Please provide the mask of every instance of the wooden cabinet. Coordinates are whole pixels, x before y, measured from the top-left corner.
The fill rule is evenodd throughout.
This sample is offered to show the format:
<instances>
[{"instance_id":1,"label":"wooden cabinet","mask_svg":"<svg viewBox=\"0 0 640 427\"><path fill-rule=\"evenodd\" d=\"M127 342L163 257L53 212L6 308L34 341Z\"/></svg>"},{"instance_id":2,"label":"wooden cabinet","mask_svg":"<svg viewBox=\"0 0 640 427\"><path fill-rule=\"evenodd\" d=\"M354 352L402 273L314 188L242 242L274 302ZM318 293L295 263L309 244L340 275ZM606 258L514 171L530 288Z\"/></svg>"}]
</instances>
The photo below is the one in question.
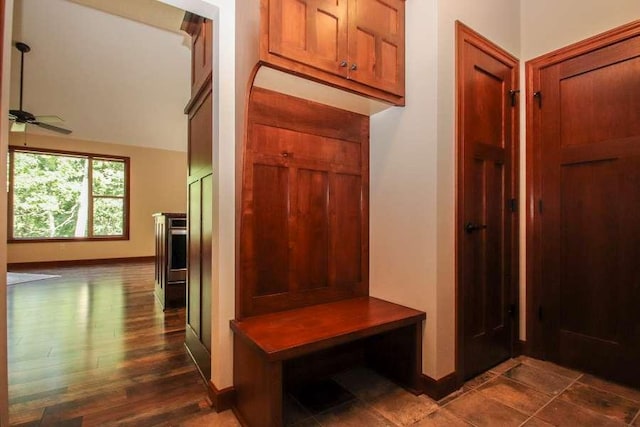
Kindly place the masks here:
<instances>
[{"instance_id":1,"label":"wooden cabinet","mask_svg":"<svg viewBox=\"0 0 640 427\"><path fill-rule=\"evenodd\" d=\"M262 0L262 23L261 60L277 68L295 72L338 87L404 106L404 64L405 60L404 37L404 0Z\"/></svg>"},{"instance_id":2,"label":"wooden cabinet","mask_svg":"<svg viewBox=\"0 0 640 427\"><path fill-rule=\"evenodd\" d=\"M240 295L236 317L241 318L368 294L368 177L369 173L368 136L369 121L367 117L254 87L250 98L248 114L248 132L244 160L240 241Z\"/></svg>"},{"instance_id":3,"label":"wooden cabinet","mask_svg":"<svg viewBox=\"0 0 640 427\"><path fill-rule=\"evenodd\" d=\"M186 329L186 346L205 379L209 381L211 370L211 301L212 267L213 211L213 172L212 143L213 128L212 65L211 61L212 53L212 22L199 16L187 13L182 28L192 37L192 97L185 109L188 119L188 216L188 239L186 307L187 322Z\"/></svg>"}]
</instances>

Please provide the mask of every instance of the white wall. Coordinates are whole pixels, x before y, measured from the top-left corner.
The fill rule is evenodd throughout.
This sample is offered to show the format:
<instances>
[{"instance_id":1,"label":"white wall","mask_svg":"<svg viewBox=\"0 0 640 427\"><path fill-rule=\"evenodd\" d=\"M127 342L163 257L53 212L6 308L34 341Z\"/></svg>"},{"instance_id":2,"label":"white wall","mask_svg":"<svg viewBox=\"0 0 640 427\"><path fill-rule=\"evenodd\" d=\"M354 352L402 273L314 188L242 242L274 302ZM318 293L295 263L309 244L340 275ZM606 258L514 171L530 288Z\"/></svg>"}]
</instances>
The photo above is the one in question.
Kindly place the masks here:
<instances>
[{"instance_id":1,"label":"white wall","mask_svg":"<svg viewBox=\"0 0 640 427\"><path fill-rule=\"evenodd\" d=\"M426 311L425 338L423 342L423 370L433 374L436 370L436 360L432 352L436 345L436 327L438 320L436 314L436 265L437 261L436 238L437 170L437 19L436 0L423 0L406 2L406 107L391 109L371 117L370 147L370 295Z\"/></svg>"},{"instance_id":2,"label":"white wall","mask_svg":"<svg viewBox=\"0 0 640 427\"><path fill-rule=\"evenodd\" d=\"M519 4L511 0L428 0L407 2L406 25L406 107L393 109L373 116L371 122L371 294L427 311L423 348L423 372L436 380L455 370L455 236L454 229L455 199L455 20L461 21L517 56L520 50Z\"/></svg>"},{"instance_id":3,"label":"white wall","mask_svg":"<svg viewBox=\"0 0 640 427\"><path fill-rule=\"evenodd\" d=\"M640 19L640 0L617 0L613 1L593 0L537 0L535 1L522 1L521 13L522 37L522 60L528 60L541 55L579 41L621 25Z\"/></svg>"},{"instance_id":4,"label":"white wall","mask_svg":"<svg viewBox=\"0 0 640 427\"><path fill-rule=\"evenodd\" d=\"M0 197L0 427L8 427L9 423L8 412L8 383L7 330L7 288L6 284L7 240L7 197ZM2 97L0 101L0 165L7 165L6 159L9 133L8 118L10 81L11 36L12 32L13 0L5 0L5 13L4 26L2 72L0 79ZM0 176L0 188L6 189L6 174L3 166Z\"/></svg>"}]
</instances>

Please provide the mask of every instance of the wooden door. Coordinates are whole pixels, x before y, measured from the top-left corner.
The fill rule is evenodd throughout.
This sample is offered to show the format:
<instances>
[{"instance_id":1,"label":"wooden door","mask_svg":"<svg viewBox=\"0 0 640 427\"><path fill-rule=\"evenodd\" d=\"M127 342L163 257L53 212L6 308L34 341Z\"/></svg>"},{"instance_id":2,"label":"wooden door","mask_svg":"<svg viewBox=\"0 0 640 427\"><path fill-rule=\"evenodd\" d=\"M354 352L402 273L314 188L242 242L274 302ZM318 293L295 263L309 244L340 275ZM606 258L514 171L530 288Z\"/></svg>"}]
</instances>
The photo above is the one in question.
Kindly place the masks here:
<instances>
[{"instance_id":1,"label":"wooden door","mask_svg":"<svg viewBox=\"0 0 640 427\"><path fill-rule=\"evenodd\" d=\"M278 55L339 75L346 77L347 73L347 0L262 0L268 2L269 24L269 35L262 35L269 40L264 42L269 43L269 52Z\"/></svg>"},{"instance_id":2,"label":"wooden door","mask_svg":"<svg viewBox=\"0 0 640 427\"><path fill-rule=\"evenodd\" d=\"M404 96L404 69L405 63L404 50L404 13L405 9L404 0L350 0L349 7L349 79L399 95Z\"/></svg>"},{"instance_id":3,"label":"wooden door","mask_svg":"<svg viewBox=\"0 0 640 427\"><path fill-rule=\"evenodd\" d=\"M211 47L212 21L187 13L183 27L192 37L192 98L186 108L188 116L188 209L187 218L188 230L186 304L187 323L186 328L186 346L206 381L211 378L211 311L213 212L213 160L212 156L213 114Z\"/></svg>"},{"instance_id":4,"label":"wooden door","mask_svg":"<svg viewBox=\"0 0 640 427\"><path fill-rule=\"evenodd\" d=\"M518 63L516 59L463 25L458 23L458 180L458 296L459 341L458 356L459 373L465 380L512 356L515 306L516 297L514 289L516 283L517 219L515 212L517 141L517 108L512 100L512 90L517 88Z\"/></svg>"},{"instance_id":5,"label":"wooden door","mask_svg":"<svg viewBox=\"0 0 640 427\"><path fill-rule=\"evenodd\" d=\"M541 191L539 205L541 225L541 281L544 291L539 312L543 323L545 356L556 362L640 387L640 311L638 307L640 300L640 140L640 28L636 28L636 36L608 45L592 46L589 51L539 70L536 102L532 106L539 121Z\"/></svg>"}]
</instances>

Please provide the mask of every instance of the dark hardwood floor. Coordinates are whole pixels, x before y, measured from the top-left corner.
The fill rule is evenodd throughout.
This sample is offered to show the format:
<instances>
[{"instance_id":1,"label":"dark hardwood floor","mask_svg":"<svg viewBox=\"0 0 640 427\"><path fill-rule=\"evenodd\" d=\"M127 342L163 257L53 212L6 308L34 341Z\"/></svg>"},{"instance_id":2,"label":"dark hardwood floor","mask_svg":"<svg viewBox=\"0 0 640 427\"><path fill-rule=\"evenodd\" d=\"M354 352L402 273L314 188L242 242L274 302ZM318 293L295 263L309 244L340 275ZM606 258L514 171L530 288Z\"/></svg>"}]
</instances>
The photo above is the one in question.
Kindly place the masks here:
<instances>
[{"instance_id":1,"label":"dark hardwood floor","mask_svg":"<svg viewBox=\"0 0 640 427\"><path fill-rule=\"evenodd\" d=\"M10 397L10 420L12 425L59 425L63 426L96 425L214 425L223 419L211 409L203 382L184 348L185 309L174 309L163 313L153 294L153 263L137 263L34 270L28 272L54 274L60 277L8 286L8 334Z\"/></svg>"}]
</instances>

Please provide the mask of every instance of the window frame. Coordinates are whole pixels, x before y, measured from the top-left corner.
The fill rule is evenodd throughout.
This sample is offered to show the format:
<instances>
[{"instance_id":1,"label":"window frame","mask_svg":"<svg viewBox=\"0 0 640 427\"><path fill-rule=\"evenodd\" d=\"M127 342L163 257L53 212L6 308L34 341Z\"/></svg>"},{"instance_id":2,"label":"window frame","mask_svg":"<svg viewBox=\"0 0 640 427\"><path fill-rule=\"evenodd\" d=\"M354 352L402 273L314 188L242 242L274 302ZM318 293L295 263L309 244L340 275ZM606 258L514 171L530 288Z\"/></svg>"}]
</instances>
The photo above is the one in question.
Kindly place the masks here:
<instances>
[{"instance_id":1,"label":"window frame","mask_svg":"<svg viewBox=\"0 0 640 427\"><path fill-rule=\"evenodd\" d=\"M103 241L125 241L130 239L130 158L125 156L112 155L53 149L45 148L10 145L7 151L9 171L8 177L7 224L7 243L38 243ZM19 238L14 237L14 156L15 152L24 152L38 154L85 158L88 162L88 180L89 184L87 229L89 235L85 237ZM124 208L123 217L123 234L116 236L102 236L93 234L94 201L95 197L106 198L122 199ZM124 163L124 196L94 196L93 165L93 160L106 161L116 161Z\"/></svg>"}]
</instances>

